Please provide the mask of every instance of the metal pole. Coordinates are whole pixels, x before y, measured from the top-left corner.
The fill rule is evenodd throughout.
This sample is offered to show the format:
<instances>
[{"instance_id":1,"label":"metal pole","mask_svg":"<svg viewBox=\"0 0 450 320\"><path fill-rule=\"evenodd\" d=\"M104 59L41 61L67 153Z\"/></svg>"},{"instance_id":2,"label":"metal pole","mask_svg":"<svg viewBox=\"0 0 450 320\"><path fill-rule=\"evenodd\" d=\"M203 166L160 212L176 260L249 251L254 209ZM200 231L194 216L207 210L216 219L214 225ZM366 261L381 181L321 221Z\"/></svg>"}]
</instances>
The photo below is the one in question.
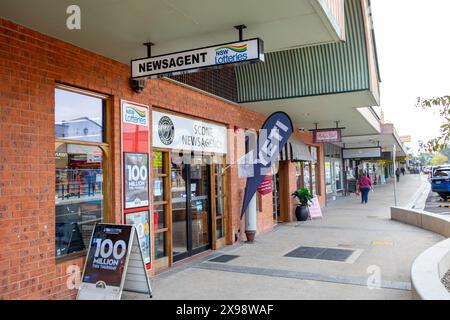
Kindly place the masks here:
<instances>
[{"instance_id":1,"label":"metal pole","mask_svg":"<svg viewBox=\"0 0 450 320\"><path fill-rule=\"evenodd\" d=\"M397 207L398 204L397 199L397 180L396 173L397 169L396 160L396 145L394 145L393 150L393 161L394 179L394 196L395 206Z\"/></svg>"}]
</instances>

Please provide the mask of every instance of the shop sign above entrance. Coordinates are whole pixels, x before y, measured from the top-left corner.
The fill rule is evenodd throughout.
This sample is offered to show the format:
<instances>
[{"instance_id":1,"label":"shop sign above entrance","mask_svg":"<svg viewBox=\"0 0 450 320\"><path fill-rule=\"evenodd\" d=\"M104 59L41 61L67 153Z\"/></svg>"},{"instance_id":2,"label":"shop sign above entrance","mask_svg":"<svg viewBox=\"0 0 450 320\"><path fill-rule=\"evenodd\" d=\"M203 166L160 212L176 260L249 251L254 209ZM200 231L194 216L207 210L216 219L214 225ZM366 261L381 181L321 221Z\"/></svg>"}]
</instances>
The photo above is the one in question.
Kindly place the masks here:
<instances>
[{"instance_id":1,"label":"shop sign above entrance","mask_svg":"<svg viewBox=\"0 0 450 320\"><path fill-rule=\"evenodd\" d=\"M131 62L131 79L154 78L182 74L193 73L232 64L240 64L262 62L264 61L264 56L263 41L258 38L255 39L218 45L163 55L133 60Z\"/></svg>"},{"instance_id":2,"label":"shop sign above entrance","mask_svg":"<svg viewBox=\"0 0 450 320\"><path fill-rule=\"evenodd\" d=\"M152 116L153 125L152 127L153 147L158 148L165 148L173 150L184 151L204 152L218 154L227 154L227 127L213 124L199 120L195 120L164 113L153 111Z\"/></svg>"}]
</instances>

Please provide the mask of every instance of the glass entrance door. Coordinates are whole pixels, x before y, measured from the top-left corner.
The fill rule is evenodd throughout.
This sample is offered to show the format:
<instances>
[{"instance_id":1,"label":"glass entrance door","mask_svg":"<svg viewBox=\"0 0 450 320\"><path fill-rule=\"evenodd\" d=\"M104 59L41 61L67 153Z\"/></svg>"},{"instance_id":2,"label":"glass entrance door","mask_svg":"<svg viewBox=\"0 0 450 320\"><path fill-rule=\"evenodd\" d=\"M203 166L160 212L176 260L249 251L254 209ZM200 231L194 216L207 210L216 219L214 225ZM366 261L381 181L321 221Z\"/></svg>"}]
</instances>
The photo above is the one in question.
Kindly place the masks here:
<instances>
[{"instance_id":1,"label":"glass entrance door","mask_svg":"<svg viewBox=\"0 0 450 320\"><path fill-rule=\"evenodd\" d=\"M173 260L178 261L202 252L211 248L211 222L210 189L210 166L207 165L208 161L204 160L201 164L189 165L173 163L173 160L171 165L172 197L172 214Z\"/></svg>"}]
</instances>

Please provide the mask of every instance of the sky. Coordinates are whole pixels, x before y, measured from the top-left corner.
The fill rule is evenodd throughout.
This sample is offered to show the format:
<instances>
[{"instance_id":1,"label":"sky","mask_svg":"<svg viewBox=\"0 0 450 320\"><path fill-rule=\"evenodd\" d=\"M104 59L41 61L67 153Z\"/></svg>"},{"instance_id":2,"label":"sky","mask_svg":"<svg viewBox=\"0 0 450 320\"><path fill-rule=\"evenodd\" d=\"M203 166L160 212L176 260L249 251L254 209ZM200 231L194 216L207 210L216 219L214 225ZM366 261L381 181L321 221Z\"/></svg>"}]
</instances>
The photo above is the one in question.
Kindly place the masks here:
<instances>
[{"instance_id":1,"label":"sky","mask_svg":"<svg viewBox=\"0 0 450 320\"><path fill-rule=\"evenodd\" d=\"M419 140L426 141L438 136L440 132L440 127L443 121L436 112L417 109L415 106L418 96L427 98L437 96L450 95L450 21L448 17L450 10L450 0L372 0L372 10L381 77L381 106L385 113L385 119L393 123L400 135L411 135L413 140L411 147L416 153Z\"/></svg>"}]
</instances>

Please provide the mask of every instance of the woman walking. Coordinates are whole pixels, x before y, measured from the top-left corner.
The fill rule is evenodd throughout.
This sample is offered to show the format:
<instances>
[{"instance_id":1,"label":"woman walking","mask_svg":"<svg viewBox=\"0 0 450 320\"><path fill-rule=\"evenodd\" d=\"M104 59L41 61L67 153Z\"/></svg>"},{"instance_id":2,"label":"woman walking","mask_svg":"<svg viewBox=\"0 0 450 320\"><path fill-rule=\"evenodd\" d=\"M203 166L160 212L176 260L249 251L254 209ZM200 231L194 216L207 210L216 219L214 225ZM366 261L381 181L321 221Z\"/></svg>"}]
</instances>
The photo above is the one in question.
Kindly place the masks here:
<instances>
[{"instance_id":1,"label":"woman walking","mask_svg":"<svg viewBox=\"0 0 450 320\"><path fill-rule=\"evenodd\" d=\"M359 180L359 187L361 194L362 200L361 204L366 204L368 203L368 199L369 193L372 188L372 182L369 175L365 175L365 173Z\"/></svg>"}]
</instances>

